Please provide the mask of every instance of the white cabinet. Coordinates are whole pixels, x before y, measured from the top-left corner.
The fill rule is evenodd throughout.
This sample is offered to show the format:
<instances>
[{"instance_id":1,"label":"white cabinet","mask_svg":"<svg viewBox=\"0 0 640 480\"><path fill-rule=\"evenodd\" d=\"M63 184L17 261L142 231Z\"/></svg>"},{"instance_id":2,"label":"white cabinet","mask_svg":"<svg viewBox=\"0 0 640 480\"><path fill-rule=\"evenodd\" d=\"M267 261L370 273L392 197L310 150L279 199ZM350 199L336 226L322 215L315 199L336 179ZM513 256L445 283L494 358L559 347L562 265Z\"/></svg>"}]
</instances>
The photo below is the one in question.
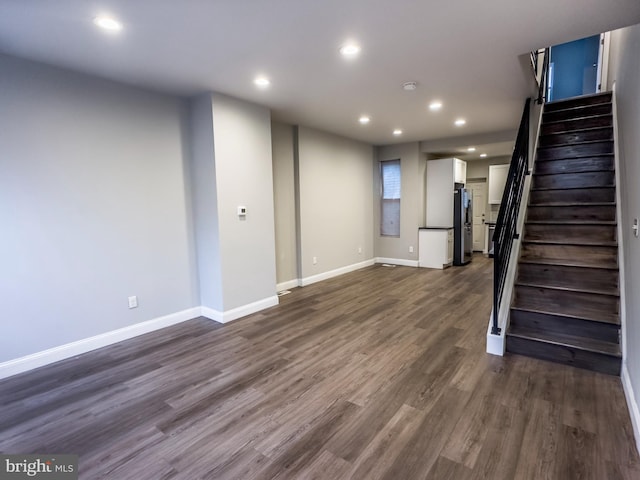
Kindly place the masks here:
<instances>
[{"instance_id":1,"label":"white cabinet","mask_svg":"<svg viewBox=\"0 0 640 480\"><path fill-rule=\"evenodd\" d=\"M454 183L461 183L466 184L466 173L467 167L466 162L456 158L454 160Z\"/></svg>"},{"instance_id":2,"label":"white cabinet","mask_svg":"<svg viewBox=\"0 0 640 480\"><path fill-rule=\"evenodd\" d=\"M426 183L426 227L453 227L454 183L466 183L466 162L456 158L432 160L427 162Z\"/></svg>"},{"instance_id":3,"label":"white cabinet","mask_svg":"<svg viewBox=\"0 0 640 480\"><path fill-rule=\"evenodd\" d=\"M451 265L453 261L453 229L419 229L419 267L443 269Z\"/></svg>"},{"instance_id":4,"label":"white cabinet","mask_svg":"<svg viewBox=\"0 0 640 480\"><path fill-rule=\"evenodd\" d=\"M504 165L493 165L489 166L489 183L488 204L500 204L501 202L504 189L508 175L510 164Z\"/></svg>"}]
</instances>

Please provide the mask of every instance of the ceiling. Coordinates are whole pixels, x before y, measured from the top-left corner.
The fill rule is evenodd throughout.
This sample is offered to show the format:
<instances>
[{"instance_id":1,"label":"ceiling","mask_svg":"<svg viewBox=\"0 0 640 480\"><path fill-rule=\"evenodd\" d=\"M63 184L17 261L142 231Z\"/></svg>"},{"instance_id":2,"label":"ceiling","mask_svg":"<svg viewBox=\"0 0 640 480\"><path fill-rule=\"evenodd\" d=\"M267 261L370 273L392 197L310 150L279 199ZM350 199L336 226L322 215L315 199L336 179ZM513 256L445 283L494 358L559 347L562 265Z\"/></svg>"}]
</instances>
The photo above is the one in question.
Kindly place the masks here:
<instances>
[{"instance_id":1,"label":"ceiling","mask_svg":"<svg viewBox=\"0 0 640 480\"><path fill-rule=\"evenodd\" d=\"M63 0L0 0L0 51L10 54L157 90L185 96L213 90L268 106L277 120L314 127L376 145L474 136L517 129L530 77L519 58L534 48L557 44L640 22L640 0L540 0L528 2L509 0L456 0L445 2L422 0ZM124 23L118 34L103 32L92 23L95 15L109 14ZM349 39L362 46L358 58L346 60L338 50ZM259 90L252 81L259 73L268 76L272 85ZM435 99L443 101L440 112L429 112L428 103ZM403 82L417 81L416 91L403 91ZM372 117L365 127L357 120L363 113ZM464 128L452 125L456 118L466 118ZM404 132L398 137L391 135L396 127ZM468 147L461 139L457 149ZM505 142L508 154L512 144Z\"/></svg>"}]
</instances>

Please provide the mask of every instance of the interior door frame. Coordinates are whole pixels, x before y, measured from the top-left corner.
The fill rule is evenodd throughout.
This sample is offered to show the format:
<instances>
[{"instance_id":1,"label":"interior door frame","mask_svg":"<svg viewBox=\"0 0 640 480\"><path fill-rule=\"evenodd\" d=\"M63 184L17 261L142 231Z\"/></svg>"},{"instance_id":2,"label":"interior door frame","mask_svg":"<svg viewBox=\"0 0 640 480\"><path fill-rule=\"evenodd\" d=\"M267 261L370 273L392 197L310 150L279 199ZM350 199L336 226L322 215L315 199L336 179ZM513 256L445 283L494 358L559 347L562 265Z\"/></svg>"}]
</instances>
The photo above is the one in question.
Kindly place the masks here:
<instances>
[{"instance_id":1,"label":"interior door frame","mask_svg":"<svg viewBox=\"0 0 640 480\"><path fill-rule=\"evenodd\" d=\"M474 252L478 251L483 252L485 251L486 241L486 234L487 236L486 227L488 198L488 185L487 178L474 178L468 179L465 185L466 189L471 190L473 184L480 184L484 185L483 189L484 197L484 206L483 210L484 214L484 217L482 221L482 236L481 247L479 250L473 249ZM473 203L473 197L472 200Z\"/></svg>"}]
</instances>

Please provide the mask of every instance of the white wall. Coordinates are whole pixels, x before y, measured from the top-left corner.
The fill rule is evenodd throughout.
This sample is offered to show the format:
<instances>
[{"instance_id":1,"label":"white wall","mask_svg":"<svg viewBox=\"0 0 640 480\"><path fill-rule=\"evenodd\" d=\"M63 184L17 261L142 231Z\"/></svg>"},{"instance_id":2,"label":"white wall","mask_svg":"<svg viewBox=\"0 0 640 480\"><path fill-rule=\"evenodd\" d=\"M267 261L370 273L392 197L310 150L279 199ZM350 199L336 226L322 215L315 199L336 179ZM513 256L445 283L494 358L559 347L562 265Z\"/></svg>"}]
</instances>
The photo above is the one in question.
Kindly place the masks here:
<instances>
[{"instance_id":1,"label":"white wall","mask_svg":"<svg viewBox=\"0 0 640 480\"><path fill-rule=\"evenodd\" d=\"M270 111L266 108L214 92L213 97L213 120L217 200L224 311L240 307L273 297L276 293L274 208L272 168L271 124ZM238 217L237 206L247 206L247 217Z\"/></svg>"},{"instance_id":2,"label":"white wall","mask_svg":"<svg viewBox=\"0 0 640 480\"><path fill-rule=\"evenodd\" d=\"M297 254L296 231L295 190L294 157L294 126L285 124L272 122L272 148L275 216L276 271L278 284L297 280Z\"/></svg>"},{"instance_id":3,"label":"white wall","mask_svg":"<svg viewBox=\"0 0 640 480\"><path fill-rule=\"evenodd\" d=\"M202 305L221 312L224 310L223 303L222 276L220 254L218 207L213 132L213 112L211 94L204 94L190 100L190 109L191 156L190 167L191 190L194 225L194 231L197 248L197 265L200 299Z\"/></svg>"},{"instance_id":4,"label":"white wall","mask_svg":"<svg viewBox=\"0 0 640 480\"><path fill-rule=\"evenodd\" d=\"M425 196L426 174L426 160L420 150L419 142L377 147L377 158L374 162L374 224L375 256L390 259L397 259L418 262L418 228L425 225L425 214L426 200ZM380 236L380 185L379 162L400 159L401 165L401 196L400 237ZM413 253L409 252L409 246L413 246Z\"/></svg>"},{"instance_id":5,"label":"white wall","mask_svg":"<svg viewBox=\"0 0 640 480\"><path fill-rule=\"evenodd\" d=\"M640 193L637 188L640 177L640 103L640 25L612 32L609 76L609 89L615 81L619 131L618 142L621 184L619 186L622 202L621 206L624 255L625 294L626 326L626 366L635 398L640 401L640 295L640 240L632 234L631 225L634 218L640 218Z\"/></svg>"},{"instance_id":6,"label":"white wall","mask_svg":"<svg viewBox=\"0 0 640 480\"><path fill-rule=\"evenodd\" d=\"M185 104L179 99L0 55L0 314L1 318L0 357L1 362L199 305L188 193L185 189L189 137L185 130L188 116ZM126 298L137 294L140 307L129 311Z\"/></svg>"},{"instance_id":7,"label":"white wall","mask_svg":"<svg viewBox=\"0 0 640 480\"><path fill-rule=\"evenodd\" d=\"M300 275L302 279L373 259L373 207L371 199L373 184L373 147L363 143L305 127L298 127L298 150L297 154L299 182ZM314 256L318 258L315 266L311 260ZM357 253L360 246L362 253Z\"/></svg>"}]
</instances>

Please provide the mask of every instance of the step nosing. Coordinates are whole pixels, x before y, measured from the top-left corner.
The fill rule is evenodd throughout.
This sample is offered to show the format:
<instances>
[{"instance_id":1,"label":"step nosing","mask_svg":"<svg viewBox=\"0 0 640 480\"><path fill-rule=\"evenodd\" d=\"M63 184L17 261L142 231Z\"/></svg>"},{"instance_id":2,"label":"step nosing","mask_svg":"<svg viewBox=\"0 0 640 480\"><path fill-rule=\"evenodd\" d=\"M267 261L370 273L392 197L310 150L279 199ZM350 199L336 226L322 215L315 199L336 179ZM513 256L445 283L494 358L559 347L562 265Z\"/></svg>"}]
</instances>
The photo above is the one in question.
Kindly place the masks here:
<instances>
[{"instance_id":1,"label":"step nosing","mask_svg":"<svg viewBox=\"0 0 640 480\"><path fill-rule=\"evenodd\" d=\"M595 348L591 348L587 346L579 344L579 342L571 342L560 340L556 340L546 337L543 335L537 335L533 333L526 332L522 333L510 330L506 333L509 336L542 343L564 347L572 348L583 351L614 358L621 358L621 352L619 344L611 342L598 341L611 347L611 350L616 350L615 352L607 350Z\"/></svg>"},{"instance_id":2,"label":"step nosing","mask_svg":"<svg viewBox=\"0 0 640 480\"><path fill-rule=\"evenodd\" d=\"M515 310L532 313L551 316L567 318L606 325L620 326L620 322L619 313L616 317L616 321L612 321L604 320L603 317L594 318L584 315L578 315L559 312L525 307L514 304L510 308Z\"/></svg>"},{"instance_id":3,"label":"step nosing","mask_svg":"<svg viewBox=\"0 0 640 480\"><path fill-rule=\"evenodd\" d=\"M593 289L589 289L577 287L571 287L565 286L544 284L516 281L515 285L524 287L550 290L566 292L577 293L581 293L593 295L598 295L605 296L614 297L619 299L620 295L619 293L620 292L616 293Z\"/></svg>"},{"instance_id":4,"label":"step nosing","mask_svg":"<svg viewBox=\"0 0 640 480\"><path fill-rule=\"evenodd\" d=\"M530 260L525 257L521 257L518 262L530 265L537 265L554 266L563 267L584 268L597 269L601 270L614 271L618 271L620 267L616 266L590 265L586 264L569 263L556 259L530 259Z\"/></svg>"},{"instance_id":5,"label":"step nosing","mask_svg":"<svg viewBox=\"0 0 640 480\"><path fill-rule=\"evenodd\" d=\"M613 126L589 126L591 127L578 128L571 131L574 132L601 131L605 130L609 130L613 131ZM552 132L546 133L540 135L541 139L548 136L563 135L568 133L567 132Z\"/></svg>"},{"instance_id":6,"label":"step nosing","mask_svg":"<svg viewBox=\"0 0 640 480\"><path fill-rule=\"evenodd\" d=\"M540 173L534 172L533 177L535 178L539 177L543 177L563 175L585 175L585 176L596 173L605 173L614 172L615 170L614 168L604 169L600 168L596 170L583 171L571 172L565 172L563 171L547 173Z\"/></svg>"},{"instance_id":7,"label":"step nosing","mask_svg":"<svg viewBox=\"0 0 640 480\"><path fill-rule=\"evenodd\" d=\"M612 143L615 141L612 139L598 139L594 140L587 140L576 142L571 142L563 144L543 146L538 146L538 150L544 150L556 148L564 148L568 146L581 145L590 145L608 143Z\"/></svg>"}]
</instances>

